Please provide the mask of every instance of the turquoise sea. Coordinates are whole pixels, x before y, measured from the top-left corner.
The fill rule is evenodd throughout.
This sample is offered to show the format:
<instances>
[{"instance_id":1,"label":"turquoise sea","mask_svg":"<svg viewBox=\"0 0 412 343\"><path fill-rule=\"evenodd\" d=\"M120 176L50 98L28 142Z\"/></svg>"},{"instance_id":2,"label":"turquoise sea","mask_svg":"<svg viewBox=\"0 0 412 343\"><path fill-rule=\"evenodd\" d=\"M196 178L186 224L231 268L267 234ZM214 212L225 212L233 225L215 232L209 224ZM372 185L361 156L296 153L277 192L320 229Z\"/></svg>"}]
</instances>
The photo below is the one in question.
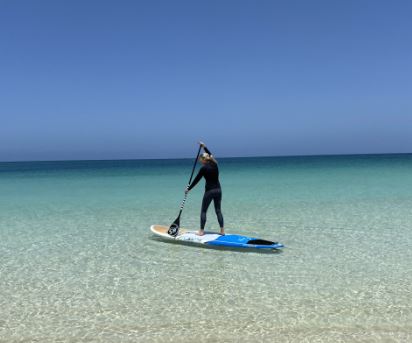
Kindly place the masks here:
<instances>
[{"instance_id":1,"label":"turquoise sea","mask_svg":"<svg viewBox=\"0 0 412 343\"><path fill-rule=\"evenodd\" d=\"M222 208L227 233L238 233L278 241L286 245L281 253L266 254L208 249L166 243L153 238L149 230L151 224L171 224L176 216L192 166L193 160L145 160L0 163L0 342L354 342L412 342L412 155L360 155L354 156L239 158L219 159L223 194ZM203 180L190 194L180 222L183 227L198 229ZM212 205L208 214L207 230L219 230Z\"/></svg>"}]
</instances>

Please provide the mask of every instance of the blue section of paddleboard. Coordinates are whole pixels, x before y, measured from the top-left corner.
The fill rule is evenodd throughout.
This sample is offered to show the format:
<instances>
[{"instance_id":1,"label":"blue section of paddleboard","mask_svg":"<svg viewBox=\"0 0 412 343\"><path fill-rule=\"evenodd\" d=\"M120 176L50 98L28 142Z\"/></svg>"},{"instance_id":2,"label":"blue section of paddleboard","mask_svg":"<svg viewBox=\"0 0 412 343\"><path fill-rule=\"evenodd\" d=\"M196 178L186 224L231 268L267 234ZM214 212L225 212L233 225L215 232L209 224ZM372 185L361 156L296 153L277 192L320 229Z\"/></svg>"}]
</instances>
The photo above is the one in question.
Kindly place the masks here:
<instances>
[{"instance_id":1,"label":"blue section of paddleboard","mask_svg":"<svg viewBox=\"0 0 412 343\"><path fill-rule=\"evenodd\" d=\"M239 235L227 234L228 235L221 236L214 240L210 241L206 243L208 245L221 246L241 248L264 249L279 249L284 247L282 243L272 242L274 243L269 245L267 244L248 244L249 241L258 240L260 239Z\"/></svg>"}]
</instances>

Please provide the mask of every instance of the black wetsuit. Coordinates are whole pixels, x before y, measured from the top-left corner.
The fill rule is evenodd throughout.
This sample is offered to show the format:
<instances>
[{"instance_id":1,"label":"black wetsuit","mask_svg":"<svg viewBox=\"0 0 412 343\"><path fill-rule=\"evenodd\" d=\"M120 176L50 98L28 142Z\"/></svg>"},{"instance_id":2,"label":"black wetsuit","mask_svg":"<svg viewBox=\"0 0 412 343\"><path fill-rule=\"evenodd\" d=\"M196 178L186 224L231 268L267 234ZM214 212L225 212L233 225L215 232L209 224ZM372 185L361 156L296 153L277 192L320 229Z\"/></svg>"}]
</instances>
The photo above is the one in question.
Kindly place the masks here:
<instances>
[{"instance_id":1,"label":"black wetsuit","mask_svg":"<svg viewBox=\"0 0 412 343\"><path fill-rule=\"evenodd\" d=\"M222 193L220 184L219 179L219 172L217 164L212 161L210 161L202 166L197 175L191 184L188 189L191 190L199 182L202 177L204 177L206 181L205 188L205 192L202 203L201 214L201 221L200 219L201 230L204 230L205 225L206 221L206 213L209 206L213 199L215 210L220 227L223 228L224 226L223 216L221 210L221 205ZM205 146L204 149L208 154L212 154Z\"/></svg>"}]
</instances>

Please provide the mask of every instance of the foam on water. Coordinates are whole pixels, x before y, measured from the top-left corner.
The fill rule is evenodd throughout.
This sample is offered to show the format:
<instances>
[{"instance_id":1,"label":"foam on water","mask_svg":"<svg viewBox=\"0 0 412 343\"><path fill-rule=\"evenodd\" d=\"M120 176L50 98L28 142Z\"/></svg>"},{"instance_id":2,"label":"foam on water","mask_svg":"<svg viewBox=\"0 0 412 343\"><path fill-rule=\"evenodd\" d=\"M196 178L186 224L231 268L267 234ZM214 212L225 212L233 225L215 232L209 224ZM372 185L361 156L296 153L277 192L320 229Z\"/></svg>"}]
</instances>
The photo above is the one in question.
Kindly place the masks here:
<instances>
[{"instance_id":1,"label":"foam on water","mask_svg":"<svg viewBox=\"0 0 412 343\"><path fill-rule=\"evenodd\" d=\"M176 217L192 161L127 161L28 163L0 164L0 342L102 342L170 341L191 342L287 341L291 342L408 341L412 339L412 157L407 155L368 156L226 159L220 161L226 231L283 242L287 246L281 254L245 253L169 244L153 238L149 231L150 224L170 224ZM198 226L202 185L191 192L182 217L182 225L194 229ZM208 217L208 229L219 229L211 206Z\"/></svg>"}]
</instances>

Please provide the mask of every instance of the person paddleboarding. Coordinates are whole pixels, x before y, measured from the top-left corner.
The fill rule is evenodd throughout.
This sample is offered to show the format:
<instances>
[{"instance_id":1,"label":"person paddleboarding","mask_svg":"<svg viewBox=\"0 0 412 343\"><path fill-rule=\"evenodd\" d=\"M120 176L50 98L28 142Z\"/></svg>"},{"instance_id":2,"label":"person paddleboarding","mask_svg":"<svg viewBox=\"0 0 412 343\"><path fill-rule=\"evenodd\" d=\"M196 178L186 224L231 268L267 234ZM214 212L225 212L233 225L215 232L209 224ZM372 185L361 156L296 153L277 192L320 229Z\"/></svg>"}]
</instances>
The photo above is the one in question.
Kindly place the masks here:
<instances>
[{"instance_id":1,"label":"person paddleboarding","mask_svg":"<svg viewBox=\"0 0 412 343\"><path fill-rule=\"evenodd\" d=\"M219 179L219 174L218 163L209 150L203 142L199 142L201 148L203 148L204 152L199 158L202 166L194 180L185 190L186 194L195 187L202 177L204 177L206 181L205 186L205 191L202 202L200 221L200 229L197 234L201 236L205 234L204 230L206 222L206 214L209 206L212 200L214 201L214 206L220 228L220 234L225 235L223 216L221 210L222 191Z\"/></svg>"}]
</instances>

